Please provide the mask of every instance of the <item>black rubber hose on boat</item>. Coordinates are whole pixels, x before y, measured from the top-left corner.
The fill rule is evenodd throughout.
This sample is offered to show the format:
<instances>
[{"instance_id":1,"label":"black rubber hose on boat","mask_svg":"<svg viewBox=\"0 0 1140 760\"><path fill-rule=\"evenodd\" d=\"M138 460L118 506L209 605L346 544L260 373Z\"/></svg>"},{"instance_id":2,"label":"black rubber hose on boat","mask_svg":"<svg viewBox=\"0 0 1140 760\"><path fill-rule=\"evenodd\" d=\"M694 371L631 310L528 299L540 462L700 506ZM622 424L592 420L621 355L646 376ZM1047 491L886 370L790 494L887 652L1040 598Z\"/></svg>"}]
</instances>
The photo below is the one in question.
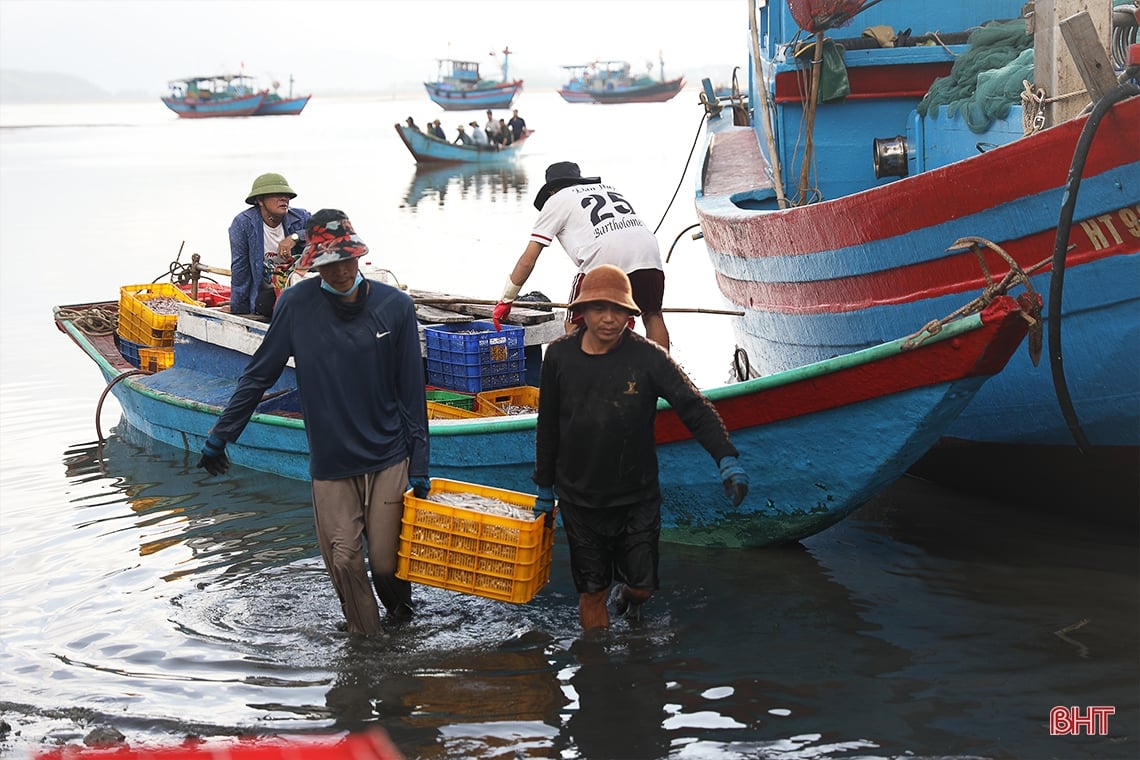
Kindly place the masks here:
<instances>
[{"instance_id":1,"label":"black rubber hose on boat","mask_svg":"<svg viewBox=\"0 0 1140 760\"><path fill-rule=\"evenodd\" d=\"M1140 87L1127 82L1109 92L1095 104L1080 134L1068 174L1058 223L1052 260L1052 274L1047 315L1048 327L1048 343L1053 384L1063 415L1080 452L1085 454L1090 446L1074 409L1064 373L1061 343L1061 307L1066 257L1075 205L1085 164L1092 141L1102 118L1115 103L1140 94Z\"/></svg>"},{"instance_id":2,"label":"black rubber hose on boat","mask_svg":"<svg viewBox=\"0 0 1140 760\"><path fill-rule=\"evenodd\" d=\"M98 443L101 444L105 442L105 438L102 433L101 428L101 409L105 399L113 387L120 381L128 377L141 374L152 374L140 369L134 369L123 373L117 376L110 381L103 391L98 401L95 412L95 420Z\"/></svg>"}]
</instances>

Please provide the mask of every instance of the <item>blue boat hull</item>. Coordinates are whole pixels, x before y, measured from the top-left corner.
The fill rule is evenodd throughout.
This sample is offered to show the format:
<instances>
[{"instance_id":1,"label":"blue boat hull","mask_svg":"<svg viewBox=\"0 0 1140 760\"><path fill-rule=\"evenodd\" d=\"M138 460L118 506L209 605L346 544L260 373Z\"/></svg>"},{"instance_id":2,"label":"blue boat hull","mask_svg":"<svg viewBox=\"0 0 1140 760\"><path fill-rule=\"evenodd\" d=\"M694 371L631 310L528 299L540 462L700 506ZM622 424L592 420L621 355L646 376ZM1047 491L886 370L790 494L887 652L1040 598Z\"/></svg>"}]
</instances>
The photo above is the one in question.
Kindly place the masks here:
<instances>
[{"instance_id":1,"label":"blue boat hull","mask_svg":"<svg viewBox=\"0 0 1140 760\"><path fill-rule=\"evenodd\" d=\"M163 97L161 101L181 118L196 118L233 117L253 115L260 106L264 98L264 93L221 100L199 101L195 99L181 99L169 97Z\"/></svg>"},{"instance_id":2,"label":"blue boat hull","mask_svg":"<svg viewBox=\"0 0 1140 760\"><path fill-rule=\"evenodd\" d=\"M265 99L253 114L257 116L268 115L299 115L303 110L311 98L311 94L306 96L294 98Z\"/></svg>"},{"instance_id":3,"label":"blue boat hull","mask_svg":"<svg viewBox=\"0 0 1140 760\"><path fill-rule=\"evenodd\" d=\"M725 499L716 466L663 401L658 409L657 432L663 501L663 537L679 543L739 547L783 544L814 534L846 516L905 472L944 432L989 377L1001 370L1026 333L1025 322L1009 298L984 311L953 323L915 348L907 349L902 340L778 375L707 390L733 437L753 483L747 498L736 510ZM122 408L124 421L149 437L195 455L233 391L246 355L183 335L176 344L174 368L118 379L131 368L103 343L100 347L68 320L59 321L61 328L96 362ZM431 421L431 475L531 493L536 414L463 420ZM240 437L226 449L235 464L296 479L308 479L308 444L296 401L294 373L287 368Z\"/></svg>"},{"instance_id":4,"label":"blue boat hull","mask_svg":"<svg viewBox=\"0 0 1140 760\"><path fill-rule=\"evenodd\" d=\"M993 248L956 241L982 238L1014 259L1046 302L1046 315L1060 314L1060 354L1067 391L1059 395L1048 354L1038 367L1022 355L980 392L947 431L947 438L983 444L1068 447L1077 453L1075 436L1058 396L1066 394L1091 448L1140 447L1140 181L1140 97L1117 102L1100 122L1082 169L1068 241L1063 288L1057 303L1050 303L1053 280L1051 262L1069 169L1086 117L1023 137L1020 106L979 134L942 107L922 117L914 111L931 77L950 70L954 56L937 46L847 51L845 57L852 95L844 100L821 104L815 114L812 189L824 200L780 209L769 171L775 162L782 168L785 196L793 197L801 170L803 108L797 94L795 65L764 60L774 86L767 89L773 120L772 154L759 109L754 125L736 127L731 110L709 115L705 165L695 201L703 234L722 294L747 313L737 324L737 338L760 373L774 372L874 345L909 326L952 314L967 294L1001 278L1011 267ZM966 29L991 18L1017 17L1020 1L946 3L917 1L906 4L907 24L895 24L900 6L876 5L858 23L944 30ZM873 139L906 134L906 177L877 176L870 156ZM772 3L761 16L761 28L771 31L771 46L795 32L782 5ZM764 102L754 80L748 103ZM1048 316L1044 329L1057 329Z\"/></svg>"},{"instance_id":5,"label":"blue boat hull","mask_svg":"<svg viewBox=\"0 0 1140 760\"><path fill-rule=\"evenodd\" d=\"M451 143L430 137L419 131L397 123L395 128L402 142L418 163L425 164L467 164L486 165L508 163L518 158L525 143L533 130L526 130L519 140L495 150Z\"/></svg>"},{"instance_id":6,"label":"blue boat hull","mask_svg":"<svg viewBox=\"0 0 1140 760\"><path fill-rule=\"evenodd\" d=\"M446 86L434 83L425 83L425 88L430 99L445 110L480 110L489 109L498 110L510 108L522 88L522 80L488 87L471 88Z\"/></svg>"}]
</instances>

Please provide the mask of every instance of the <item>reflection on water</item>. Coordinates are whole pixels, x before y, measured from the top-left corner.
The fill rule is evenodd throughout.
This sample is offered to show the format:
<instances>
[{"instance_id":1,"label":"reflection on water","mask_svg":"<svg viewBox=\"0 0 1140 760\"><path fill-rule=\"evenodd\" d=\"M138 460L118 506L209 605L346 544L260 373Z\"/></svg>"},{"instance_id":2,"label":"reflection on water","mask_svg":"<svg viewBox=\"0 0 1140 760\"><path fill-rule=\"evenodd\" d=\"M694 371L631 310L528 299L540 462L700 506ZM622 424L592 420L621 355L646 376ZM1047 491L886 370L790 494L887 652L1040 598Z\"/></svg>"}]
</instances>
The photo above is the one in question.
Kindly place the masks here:
<instances>
[{"instance_id":1,"label":"reflection on water","mask_svg":"<svg viewBox=\"0 0 1140 760\"><path fill-rule=\"evenodd\" d=\"M528 184L526 171L520 163L505 163L501 165L458 165L439 167L418 164L405 194L404 206L414 208L422 201L433 200L440 208L444 206L449 194L454 198L466 199L509 200L515 202L526 197Z\"/></svg>"},{"instance_id":2,"label":"reflection on water","mask_svg":"<svg viewBox=\"0 0 1140 760\"><path fill-rule=\"evenodd\" d=\"M313 538L308 485L237 468L224 478L209 478L195 467L197 457L147 440L121 425L104 445L74 445L62 455L69 495L50 515L5 504L5 529L16 525L20 544L6 547L0 582L6 603L0 668L0 711L27 744L79 740L94 725L113 725L135 746L178 743L189 732L219 744L239 735L347 732L381 725L409 758L830 758L935 754L954 757L1133 757L1138 733L1135 540L1039 521L1027 526L1021 513L994 503L964 503L927 483L906 479L834 529L787 549L726 551L663 545L660 590L639 624L618 623L604 637L581 638L565 545L557 537L550 583L527 605L514 605L417 585L418 618L374 641L356 641L337 630L340 611ZM1053 704L1114 705L1113 737L1051 738L1044 726ZM1054 634L1080 617L1090 622L1068 636L1078 647Z\"/></svg>"}]
</instances>

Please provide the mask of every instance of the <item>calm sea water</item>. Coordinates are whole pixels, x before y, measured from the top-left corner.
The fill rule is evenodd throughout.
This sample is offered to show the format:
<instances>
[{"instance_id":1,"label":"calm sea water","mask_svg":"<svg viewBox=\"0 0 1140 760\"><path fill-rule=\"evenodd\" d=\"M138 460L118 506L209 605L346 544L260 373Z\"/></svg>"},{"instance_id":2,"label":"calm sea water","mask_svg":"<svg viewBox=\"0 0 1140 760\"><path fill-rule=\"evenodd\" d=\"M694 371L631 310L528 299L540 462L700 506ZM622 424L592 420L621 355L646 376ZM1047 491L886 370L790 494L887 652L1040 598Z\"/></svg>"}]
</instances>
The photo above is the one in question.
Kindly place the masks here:
<instances>
[{"instance_id":1,"label":"calm sea water","mask_svg":"<svg viewBox=\"0 0 1140 760\"><path fill-rule=\"evenodd\" d=\"M1138 544L1135 534L1081 522L1037 515L1031 505L965 498L908 477L829 532L782 550L716 551L665 545L661 588L639 627L618 626L602 641L581 641L564 543L557 539L551 583L528 605L513 605L418 587L424 615L382 642L360 647L335 630L340 614L314 544L307 485L239 469L222 478L205 477L192 456L132 436L109 399L98 416L107 443L95 444L101 375L51 323L52 305L116 299L119 286L158 279L178 255L227 267L226 229L256 174L279 170L299 192L297 206L343 208L371 249L369 260L412 286L493 299L525 243L536 212L530 204L548 163L569 159L620 187L669 249L667 306L722 308L702 244L691 239L693 173L686 163L702 116L692 90L668 103L604 107L565 104L552 93L526 93L517 105L536 133L519 165L508 169L418 172L391 125L440 117L448 133L479 114L445 114L418 94L405 100L315 99L300 118L180 121L156 102L110 106L0 106L0 659L1 754L19 758L60 742L80 743L91 728L113 725L134 746L174 745L190 734L221 745L242 736L342 733L382 725L410 758L829 758L938 756L1008 758L1135 757L1140 746ZM671 315L676 356L702 386L727 377L733 341L727 316ZM1055 706L1114 706L1107 737L1051 737L1048 713ZM546 252L528 286L561 301L573 269L557 246Z\"/></svg>"}]
</instances>

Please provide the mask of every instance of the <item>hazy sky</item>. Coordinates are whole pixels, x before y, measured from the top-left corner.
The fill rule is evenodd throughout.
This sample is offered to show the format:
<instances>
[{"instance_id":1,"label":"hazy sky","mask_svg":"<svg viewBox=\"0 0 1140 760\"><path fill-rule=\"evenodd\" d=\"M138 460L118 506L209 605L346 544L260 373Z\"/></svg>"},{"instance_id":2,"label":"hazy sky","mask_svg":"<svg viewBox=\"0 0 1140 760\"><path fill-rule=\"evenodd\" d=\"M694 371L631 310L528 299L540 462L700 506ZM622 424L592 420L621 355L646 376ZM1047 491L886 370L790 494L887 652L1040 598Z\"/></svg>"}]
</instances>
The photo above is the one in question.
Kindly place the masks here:
<instances>
[{"instance_id":1,"label":"hazy sky","mask_svg":"<svg viewBox=\"0 0 1140 760\"><path fill-rule=\"evenodd\" d=\"M438 58L480 59L484 76L499 78L502 57L492 58L487 53L510 46L511 75L560 78L560 66L598 59L623 59L641 71L662 52L667 76L684 75L696 82L706 64L723 64L725 75L746 54L747 0L195 0L0 0L0 69L67 73L82 77L111 92L164 90L168 79L236 70L244 62L246 73L287 81L292 73L300 90L359 89L383 90L401 83L435 78Z\"/></svg>"}]
</instances>

